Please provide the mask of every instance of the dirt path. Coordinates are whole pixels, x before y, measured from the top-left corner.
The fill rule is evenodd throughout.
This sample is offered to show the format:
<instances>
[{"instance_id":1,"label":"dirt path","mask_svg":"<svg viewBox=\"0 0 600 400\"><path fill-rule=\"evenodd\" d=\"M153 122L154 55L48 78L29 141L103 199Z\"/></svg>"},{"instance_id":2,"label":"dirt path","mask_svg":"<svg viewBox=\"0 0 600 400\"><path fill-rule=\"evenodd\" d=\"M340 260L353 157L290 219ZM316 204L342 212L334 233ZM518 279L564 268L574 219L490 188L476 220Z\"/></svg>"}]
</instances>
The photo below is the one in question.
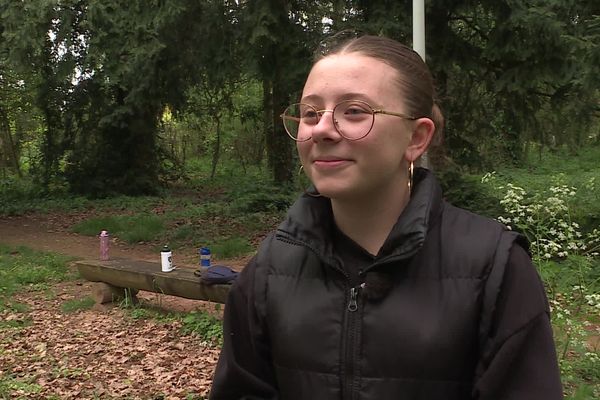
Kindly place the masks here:
<instances>
[{"instance_id":1,"label":"dirt path","mask_svg":"<svg viewBox=\"0 0 600 400\"><path fill-rule=\"evenodd\" d=\"M18 217L8 217L0 218L0 243L15 245L24 245L37 250L56 252L80 258L94 258L98 256L99 245L98 238L79 235L69 232L69 227L74 222L63 219L59 216L20 216ZM111 238L110 254L116 257L121 257L151 261L160 260L153 246L143 244L132 246L120 241L115 238ZM187 249L179 263L192 264L195 254L189 254L191 249Z\"/></svg>"},{"instance_id":2,"label":"dirt path","mask_svg":"<svg viewBox=\"0 0 600 400\"><path fill-rule=\"evenodd\" d=\"M0 398L8 384L9 398L112 399L200 399L207 395L218 356L219 349L193 336L181 334L179 322L163 322L152 319L133 319L127 311L115 306L96 306L92 309L66 313L60 309L65 302L84 298L91 292L91 284L83 279L54 285L46 291L21 292L12 300L26 306L24 312L0 311L0 320L22 328L0 328ZM22 216L0 218L0 243L15 246L23 245L37 250L56 252L79 258L96 258L98 254L98 238L78 235L67 231L74 221L58 216ZM143 292L138 295L143 303L169 311L184 311L201 310L219 314L213 303ZM132 246L112 239L110 251L111 256L159 262L154 246L146 245ZM174 257L177 265L195 267L196 257L194 249L178 249L179 257ZM240 269L245 260L232 260L228 264Z\"/></svg>"}]
</instances>

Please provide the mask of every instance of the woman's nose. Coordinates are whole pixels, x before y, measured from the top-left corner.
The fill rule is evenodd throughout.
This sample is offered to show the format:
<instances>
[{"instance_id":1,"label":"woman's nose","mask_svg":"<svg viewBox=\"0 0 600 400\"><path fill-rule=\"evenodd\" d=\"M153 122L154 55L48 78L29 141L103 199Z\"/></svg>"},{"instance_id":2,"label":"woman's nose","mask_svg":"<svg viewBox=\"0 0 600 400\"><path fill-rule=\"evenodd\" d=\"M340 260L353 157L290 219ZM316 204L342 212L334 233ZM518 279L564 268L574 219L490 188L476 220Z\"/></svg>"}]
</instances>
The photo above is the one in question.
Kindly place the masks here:
<instances>
[{"instance_id":1,"label":"woman's nose","mask_svg":"<svg viewBox=\"0 0 600 400\"><path fill-rule=\"evenodd\" d=\"M320 117L318 123L313 127L312 136L312 140L315 141L327 140L336 141L341 139L341 135L339 134L337 129L335 125L336 123L332 110L321 110L320 113Z\"/></svg>"}]
</instances>

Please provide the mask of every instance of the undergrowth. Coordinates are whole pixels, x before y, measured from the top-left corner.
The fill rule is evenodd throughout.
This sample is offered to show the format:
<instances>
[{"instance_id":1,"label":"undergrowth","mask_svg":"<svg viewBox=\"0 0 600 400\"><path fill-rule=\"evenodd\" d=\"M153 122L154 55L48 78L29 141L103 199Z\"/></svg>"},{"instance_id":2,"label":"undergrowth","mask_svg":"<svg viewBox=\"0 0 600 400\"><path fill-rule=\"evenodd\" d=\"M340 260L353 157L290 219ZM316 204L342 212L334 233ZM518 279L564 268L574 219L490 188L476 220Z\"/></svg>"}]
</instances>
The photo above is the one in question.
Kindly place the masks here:
<instances>
[{"instance_id":1,"label":"undergrowth","mask_svg":"<svg viewBox=\"0 0 600 400\"><path fill-rule=\"evenodd\" d=\"M71 259L65 256L53 253L46 253L34 251L26 247L9 247L0 243L0 310L9 309L18 312L22 312L21 306L13 300L13 296L17 291L26 290L42 290L51 284L67 280L72 278L66 263Z\"/></svg>"},{"instance_id":2,"label":"undergrowth","mask_svg":"<svg viewBox=\"0 0 600 400\"><path fill-rule=\"evenodd\" d=\"M193 335L197 336L202 340L213 346L221 346L223 339L222 323L221 319L205 311L192 311L188 313L174 312L167 312L159 307L149 304L127 304L122 303L121 306L128 314L131 318L140 320L151 319L166 323L172 323L176 321L181 324L181 333L185 335ZM160 305L160 293L158 296Z\"/></svg>"}]
</instances>

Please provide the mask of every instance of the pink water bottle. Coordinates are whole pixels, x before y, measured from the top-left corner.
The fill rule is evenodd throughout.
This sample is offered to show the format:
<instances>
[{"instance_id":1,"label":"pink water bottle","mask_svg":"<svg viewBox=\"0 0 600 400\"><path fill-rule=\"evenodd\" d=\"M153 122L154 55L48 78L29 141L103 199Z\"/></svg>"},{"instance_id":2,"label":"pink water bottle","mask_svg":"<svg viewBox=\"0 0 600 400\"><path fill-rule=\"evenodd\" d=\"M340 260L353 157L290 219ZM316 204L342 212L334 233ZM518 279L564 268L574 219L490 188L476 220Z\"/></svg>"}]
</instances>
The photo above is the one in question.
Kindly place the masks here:
<instances>
[{"instance_id":1,"label":"pink water bottle","mask_svg":"<svg viewBox=\"0 0 600 400\"><path fill-rule=\"evenodd\" d=\"M102 230L99 236L100 236L100 260L105 261L109 260L109 235L108 231L104 230Z\"/></svg>"}]
</instances>

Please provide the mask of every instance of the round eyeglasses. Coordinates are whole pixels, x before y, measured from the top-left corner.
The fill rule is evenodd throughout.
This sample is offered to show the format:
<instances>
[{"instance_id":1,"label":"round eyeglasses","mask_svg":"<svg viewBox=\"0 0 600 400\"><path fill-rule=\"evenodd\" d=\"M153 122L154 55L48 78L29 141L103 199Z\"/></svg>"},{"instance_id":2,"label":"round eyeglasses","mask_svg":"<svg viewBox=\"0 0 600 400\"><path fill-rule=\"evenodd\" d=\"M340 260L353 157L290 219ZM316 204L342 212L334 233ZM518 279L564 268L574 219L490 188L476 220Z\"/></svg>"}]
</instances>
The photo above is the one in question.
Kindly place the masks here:
<instances>
[{"instance_id":1,"label":"round eyeglasses","mask_svg":"<svg viewBox=\"0 0 600 400\"><path fill-rule=\"evenodd\" d=\"M293 140L301 142L312 139L312 130L319 122L321 117L327 112L331 112L335 129L345 139L353 141L361 139L367 136L372 129L375 119L375 114L382 114L394 116L410 120L415 120L418 118L404 114L386 111L381 109L374 109L366 102L359 100L346 100L339 103L331 110L324 109L319 110L309 104L301 103L296 103L287 107L281 116L286 132Z\"/></svg>"}]
</instances>

